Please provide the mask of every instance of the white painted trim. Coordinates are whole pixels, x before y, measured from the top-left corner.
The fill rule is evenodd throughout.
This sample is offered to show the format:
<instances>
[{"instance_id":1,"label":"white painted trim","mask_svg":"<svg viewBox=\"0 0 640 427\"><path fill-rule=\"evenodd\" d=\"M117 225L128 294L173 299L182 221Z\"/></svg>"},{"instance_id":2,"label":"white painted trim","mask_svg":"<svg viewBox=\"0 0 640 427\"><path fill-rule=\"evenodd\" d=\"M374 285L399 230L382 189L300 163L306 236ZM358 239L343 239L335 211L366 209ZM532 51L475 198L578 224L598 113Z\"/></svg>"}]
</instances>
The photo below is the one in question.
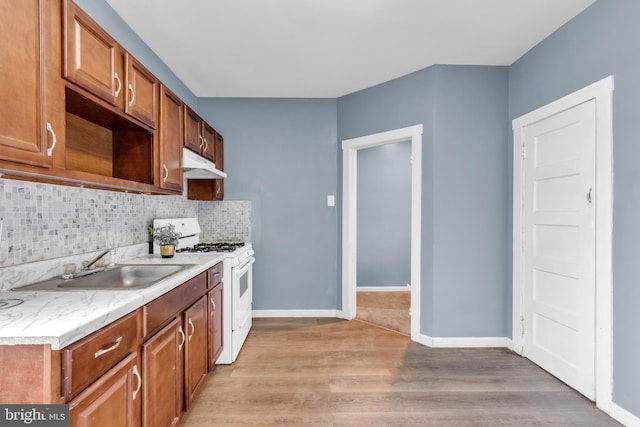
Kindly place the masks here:
<instances>
[{"instance_id":1,"label":"white painted trim","mask_svg":"<svg viewBox=\"0 0 640 427\"><path fill-rule=\"evenodd\" d=\"M520 333L520 320L523 312L521 292L522 282L522 205L523 185L522 178L523 166L520 148L523 142L523 128L565 110L591 100L596 101L596 195L597 199L596 212L596 349L596 405L605 412L610 413L612 402L612 218L613 194L612 115L612 93L614 89L614 80L612 75L593 84L513 120L512 124L514 133L513 168L513 311L512 321L513 350L522 355L522 337Z\"/></svg>"},{"instance_id":2,"label":"white painted trim","mask_svg":"<svg viewBox=\"0 0 640 427\"><path fill-rule=\"evenodd\" d=\"M335 310L310 309L308 310L302 309L292 310L285 309L281 310L252 310L252 318L302 318L325 317L341 318L339 311Z\"/></svg>"},{"instance_id":3,"label":"white painted trim","mask_svg":"<svg viewBox=\"0 0 640 427\"><path fill-rule=\"evenodd\" d=\"M633 414L612 402L610 416L625 426L630 427L640 427L640 417L636 416Z\"/></svg>"},{"instance_id":4,"label":"white painted trim","mask_svg":"<svg viewBox=\"0 0 640 427\"><path fill-rule=\"evenodd\" d=\"M491 348L495 347L500 348L509 348L509 339L505 337L432 337L422 334L421 333L419 343L435 348Z\"/></svg>"},{"instance_id":5,"label":"white painted trim","mask_svg":"<svg viewBox=\"0 0 640 427\"><path fill-rule=\"evenodd\" d=\"M411 288L410 285L405 285L403 286L357 286L356 289L357 292L363 291L364 292L382 292L405 291L410 291Z\"/></svg>"},{"instance_id":6,"label":"white painted trim","mask_svg":"<svg viewBox=\"0 0 640 427\"><path fill-rule=\"evenodd\" d=\"M514 350L514 345L512 339L508 338L506 338L507 340L507 348L512 351Z\"/></svg>"},{"instance_id":7,"label":"white painted trim","mask_svg":"<svg viewBox=\"0 0 640 427\"><path fill-rule=\"evenodd\" d=\"M421 250L422 163L422 141L423 125L415 125L408 127L342 141L343 155L343 225L342 248L342 313L343 318L351 320L356 316L356 304L357 216L357 150L410 140L412 165L411 180L411 271L410 276L411 286L411 337L412 341L418 341L420 333L420 312L421 290L420 282Z\"/></svg>"}]
</instances>

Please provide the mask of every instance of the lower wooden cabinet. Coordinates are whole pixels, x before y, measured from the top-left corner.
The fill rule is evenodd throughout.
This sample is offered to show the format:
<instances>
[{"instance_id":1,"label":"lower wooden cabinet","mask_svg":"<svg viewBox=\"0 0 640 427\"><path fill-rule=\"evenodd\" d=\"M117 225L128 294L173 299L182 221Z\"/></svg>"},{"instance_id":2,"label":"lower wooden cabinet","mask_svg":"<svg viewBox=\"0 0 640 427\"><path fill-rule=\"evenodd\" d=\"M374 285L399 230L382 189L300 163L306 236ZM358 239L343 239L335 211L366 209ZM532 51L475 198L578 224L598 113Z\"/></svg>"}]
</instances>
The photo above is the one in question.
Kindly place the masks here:
<instances>
[{"instance_id":1,"label":"lower wooden cabinet","mask_svg":"<svg viewBox=\"0 0 640 427\"><path fill-rule=\"evenodd\" d=\"M203 296L188 309L184 312L184 325L187 336L185 347L185 361L184 365L185 373L185 409L188 409L196 394L205 379L208 372L207 345L207 316L208 308L206 296Z\"/></svg>"},{"instance_id":2,"label":"lower wooden cabinet","mask_svg":"<svg viewBox=\"0 0 640 427\"><path fill-rule=\"evenodd\" d=\"M213 365L222 346L222 282L223 264L219 263L207 271L203 272L140 308L61 350L51 350L50 345L32 345L0 346L0 383L8 386L0 388L0 402L21 404L69 403L71 427L171 427L179 424L184 410L188 409Z\"/></svg>"},{"instance_id":3,"label":"lower wooden cabinet","mask_svg":"<svg viewBox=\"0 0 640 427\"><path fill-rule=\"evenodd\" d=\"M146 427L164 427L177 425L181 417L182 411L182 400L183 396L182 389L183 379L182 374L183 358L182 353L185 342L185 336L182 326L181 318L177 317L166 326L154 335L142 345L143 369L143 379L145 383L143 391L143 402L144 407L142 425Z\"/></svg>"},{"instance_id":4,"label":"lower wooden cabinet","mask_svg":"<svg viewBox=\"0 0 640 427\"><path fill-rule=\"evenodd\" d=\"M223 349L222 329L223 315L223 282L218 282L208 294L209 312L209 324L208 328L209 338L209 347L208 351L209 365L209 370L214 369L216 360Z\"/></svg>"},{"instance_id":5,"label":"lower wooden cabinet","mask_svg":"<svg viewBox=\"0 0 640 427\"><path fill-rule=\"evenodd\" d=\"M69 403L70 425L80 427L130 427L139 426L141 417L142 383L138 353L136 352L131 354L106 373Z\"/></svg>"}]
</instances>

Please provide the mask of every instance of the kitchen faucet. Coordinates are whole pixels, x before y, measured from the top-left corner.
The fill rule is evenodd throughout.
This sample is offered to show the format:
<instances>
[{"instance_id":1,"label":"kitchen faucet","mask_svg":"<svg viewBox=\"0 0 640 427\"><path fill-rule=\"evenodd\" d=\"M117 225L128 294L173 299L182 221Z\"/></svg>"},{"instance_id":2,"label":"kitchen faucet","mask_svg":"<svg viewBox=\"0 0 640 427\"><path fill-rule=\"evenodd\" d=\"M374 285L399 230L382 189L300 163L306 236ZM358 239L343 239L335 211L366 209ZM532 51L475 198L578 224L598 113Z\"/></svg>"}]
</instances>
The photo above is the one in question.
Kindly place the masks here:
<instances>
[{"instance_id":1,"label":"kitchen faucet","mask_svg":"<svg viewBox=\"0 0 640 427\"><path fill-rule=\"evenodd\" d=\"M81 271L89 270L90 267L96 263L106 255L110 253L112 249L101 252L97 257L96 257L90 261L83 261Z\"/></svg>"},{"instance_id":2,"label":"kitchen faucet","mask_svg":"<svg viewBox=\"0 0 640 427\"><path fill-rule=\"evenodd\" d=\"M67 274L63 274L62 277L65 280L69 280L97 273L105 270L105 267L90 269L90 267L97 263L101 259L106 255L112 252L114 250L110 249L102 252L96 257L89 261L83 261L80 271L73 273Z\"/></svg>"}]
</instances>

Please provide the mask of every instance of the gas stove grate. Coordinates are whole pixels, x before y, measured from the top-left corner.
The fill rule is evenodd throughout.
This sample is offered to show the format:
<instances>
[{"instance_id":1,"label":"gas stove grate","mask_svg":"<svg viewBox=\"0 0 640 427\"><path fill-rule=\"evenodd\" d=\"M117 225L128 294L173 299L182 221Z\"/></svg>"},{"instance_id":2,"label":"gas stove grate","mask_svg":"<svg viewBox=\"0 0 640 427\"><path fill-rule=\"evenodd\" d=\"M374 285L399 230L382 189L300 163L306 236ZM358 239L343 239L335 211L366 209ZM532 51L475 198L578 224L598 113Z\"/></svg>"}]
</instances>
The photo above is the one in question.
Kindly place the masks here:
<instances>
[{"instance_id":1,"label":"gas stove grate","mask_svg":"<svg viewBox=\"0 0 640 427\"><path fill-rule=\"evenodd\" d=\"M221 252L232 252L239 248L244 247L244 242L217 242L213 243L198 243L192 246L178 249L175 252L184 253L182 252L191 253Z\"/></svg>"}]
</instances>

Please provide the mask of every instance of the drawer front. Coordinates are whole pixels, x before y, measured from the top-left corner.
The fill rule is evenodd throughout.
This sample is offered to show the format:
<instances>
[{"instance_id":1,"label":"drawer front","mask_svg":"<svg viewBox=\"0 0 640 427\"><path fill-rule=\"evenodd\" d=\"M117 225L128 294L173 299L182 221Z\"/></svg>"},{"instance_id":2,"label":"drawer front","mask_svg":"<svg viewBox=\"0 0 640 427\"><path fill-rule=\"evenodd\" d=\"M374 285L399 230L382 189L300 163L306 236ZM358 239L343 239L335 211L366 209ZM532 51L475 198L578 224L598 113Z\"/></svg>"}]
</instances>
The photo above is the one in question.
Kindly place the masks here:
<instances>
[{"instance_id":1,"label":"drawer front","mask_svg":"<svg viewBox=\"0 0 640 427\"><path fill-rule=\"evenodd\" d=\"M143 335L145 338L157 330L178 313L184 310L200 297L206 293L207 287L207 273L204 272L195 277L169 292L152 301L143 307Z\"/></svg>"},{"instance_id":2,"label":"drawer front","mask_svg":"<svg viewBox=\"0 0 640 427\"><path fill-rule=\"evenodd\" d=\"M208 271L208 289L213 288L217 284L221 282L223 278L223 262L219 262L219 263L212 267Z\"/></svg>"},{"instance_id":3,"label":"drawer front","mask_svg":"<svg viewBox=\"0 0 640 427\"><path fill-rule=\"evenodd\" d=\"M62 395L67 399L72 398L103 374L114 366L140 344L139 334L138 311L127 315L96 332L64 349L62 357Z\"/></svg>"}]
</instances>

